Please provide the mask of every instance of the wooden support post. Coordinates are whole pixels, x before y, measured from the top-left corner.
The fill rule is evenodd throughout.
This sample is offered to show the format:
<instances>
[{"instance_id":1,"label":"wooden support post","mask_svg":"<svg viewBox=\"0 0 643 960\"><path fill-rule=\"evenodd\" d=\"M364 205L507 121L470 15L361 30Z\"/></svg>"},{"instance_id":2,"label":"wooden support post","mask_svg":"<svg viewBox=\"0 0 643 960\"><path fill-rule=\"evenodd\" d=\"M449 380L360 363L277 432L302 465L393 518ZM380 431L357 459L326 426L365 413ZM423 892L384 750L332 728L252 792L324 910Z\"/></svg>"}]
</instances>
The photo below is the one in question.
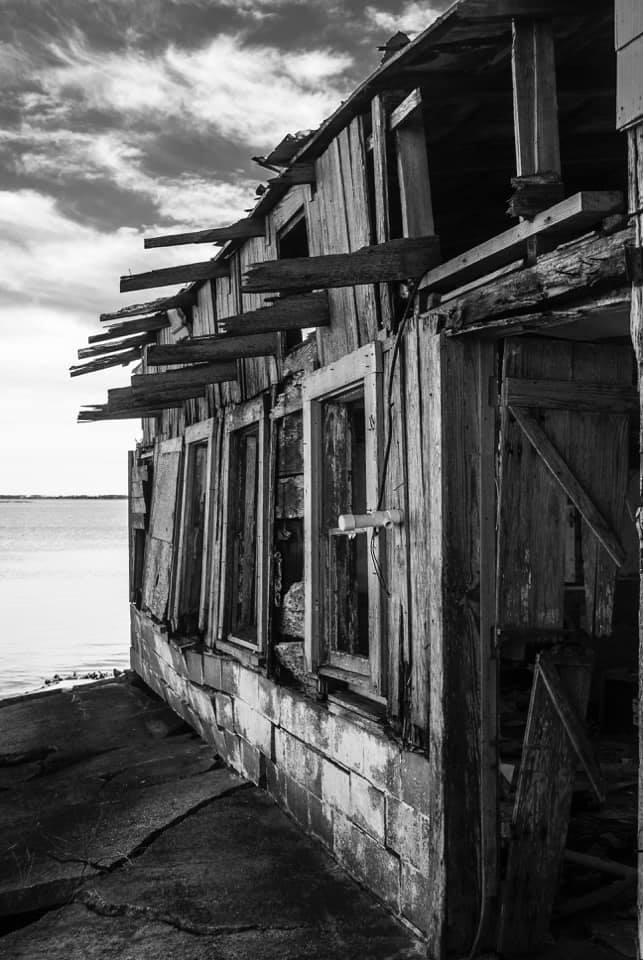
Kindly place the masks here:
<instances>
[{"instance_id":1,"label":"wooden support post","mask_svg":"<svg viewBox=\"0 0 643 960\"><path fill-rule=\"evenodd\" d=\"M389 178L388 129L388 115L391 107L389 94L378 94L372 100L371 107L375 210L375 239L378 244L383 244L390 240ZM391 291L385 281L379 283L380 323L385 330L390 330L393 322L393 299Z\"/></svg>"},{"instance_id":2,"label":"wooden support post","mask_svg":"<svg viewBox=\"0 0 643 960\"><path fill-rule=\"evenodd\" d=\"M540 951L547 936L568 829L574 778L578 760L576 752L540 674L537 669L534 676L512 823L512 836L501 910L498 950L504 955L520 955ZM579 718L585 718L591 679L592 656L571 652L566 656L561 654L551 657L543 653L539 655L540 662L547 659L557 674Z\"/></svg>"},{"instance_id":3,"label":"wooden support post","mask_svg":"<svg viewBox=\"0 0 643 960\"><path fill-rule=\"evenodd\" d=\"M230 276L229 262L225 260L211 260L160 269L140 274L121 276L120 281L120 293L157 287L179 283L199 281L220 277L225 278Z\"/></svg>"},{"instance_id":4,"label":"wooden support post","mask_svg":"<svg viewBox=\"0 0 643 960\"><path fill-rule=\"evenodd\" d=\"M400 281L420 277L440 260L438 237L428 236L396 240L368 247L349 253L301 258L295 258L251 264L247 270L242 292L246 293L342 287L382 282Z\"/></svg>"},{"instance_id":5,"label":"wooden support post","mask_svg":"<svg viewBox=\"0 0 643 960\"><path fill-rule=\"evenodd\" d=\"M514 96L514 117L517 175L514 185L517 189L511 201L509 213L530 218L563 197L560 156L554 39L551 22L545 20L515 19L513 23L512 68Z\"/></svg>"},{"instance_id":6,"label":"wooden support post","mask_svg":"<svg viewBox=\"0 0 643 960\"><path fill-rule=\"evenodd\" d=\"M263 218L255 218L249 217L240 220L229 226L209 229L182 234L169 235L144 239L144 248L152 248L197 243L210 243L223 244L231 240L240 240L265 236L265 222Z\"/></svg>"},{"instance_id":7,"label":"wooden support post","mask_svg":"<svg viewBox=\"0 0 643 960\"><path fill-rule=\"evenodd\" d=\"M226 336L217 336L205 337L184 342L179 344L149 346L147 353L147 365L167 365L230 360L261 356L278 356L280 348L279 334L257 334L255 335L230 337Z\"/></svg>"}]
</instances>

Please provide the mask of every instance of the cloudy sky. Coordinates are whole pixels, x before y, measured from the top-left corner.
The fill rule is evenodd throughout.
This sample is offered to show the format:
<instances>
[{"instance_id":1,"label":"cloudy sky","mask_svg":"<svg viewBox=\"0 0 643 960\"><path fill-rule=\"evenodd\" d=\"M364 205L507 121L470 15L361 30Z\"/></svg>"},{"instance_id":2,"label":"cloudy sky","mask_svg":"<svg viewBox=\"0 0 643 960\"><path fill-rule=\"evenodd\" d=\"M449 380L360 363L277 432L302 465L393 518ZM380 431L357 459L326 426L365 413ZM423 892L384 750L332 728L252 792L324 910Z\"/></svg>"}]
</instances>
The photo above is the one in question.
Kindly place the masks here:
<instances>
[{"instance_id":1,"label":"cloudy sky","mask_svg":"<svg viewBox=\"0 0 643 960\"><path fill-rule=\"evenodd\" d=\"M447 1L377 0L373 5L329 0L53 0L0 0L0 321L2 332L0 426L3 450L0 460L0 493L113 493L126 491L126 453L139 433L137 421L76 425L79 405L104 401L108 387L129 383L125 368L69 379L68 368L91 332L98 332L98 314L149 296L118 294L119 275L209 256L206 248L143 251L144 235L224 225L245 214L263 174L249 157L270 150L286 133L316 127L379 62L377 47L400 28L412 36L427 25ZM169 294L176 288L165 288L149 295Z\"/></svg>"}]
</instances>

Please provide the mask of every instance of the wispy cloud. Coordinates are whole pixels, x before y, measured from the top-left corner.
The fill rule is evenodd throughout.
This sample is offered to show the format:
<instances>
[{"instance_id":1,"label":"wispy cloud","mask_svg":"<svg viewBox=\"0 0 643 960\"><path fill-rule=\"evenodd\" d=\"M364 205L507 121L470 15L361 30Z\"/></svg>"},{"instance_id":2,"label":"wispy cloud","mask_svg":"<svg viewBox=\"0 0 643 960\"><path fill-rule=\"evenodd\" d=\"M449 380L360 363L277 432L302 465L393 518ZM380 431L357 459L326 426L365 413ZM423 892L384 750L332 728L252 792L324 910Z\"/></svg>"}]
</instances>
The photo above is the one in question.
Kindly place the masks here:
<instances>
[{"instance_id":1,"label":"wispy cloud","mask_svg":"<svg viewBox=\"0 0 643 960\"><path fill-rule=\"evenodd\" d=\"M399 30L412 34L418 33L426 29L440 14L449 3L428 4L411 0L402 6L400 10L396 12L385 10L372 5L367 6L365 12L368 21L376 28L393 33Z\"/></svg>"}]
</instances>

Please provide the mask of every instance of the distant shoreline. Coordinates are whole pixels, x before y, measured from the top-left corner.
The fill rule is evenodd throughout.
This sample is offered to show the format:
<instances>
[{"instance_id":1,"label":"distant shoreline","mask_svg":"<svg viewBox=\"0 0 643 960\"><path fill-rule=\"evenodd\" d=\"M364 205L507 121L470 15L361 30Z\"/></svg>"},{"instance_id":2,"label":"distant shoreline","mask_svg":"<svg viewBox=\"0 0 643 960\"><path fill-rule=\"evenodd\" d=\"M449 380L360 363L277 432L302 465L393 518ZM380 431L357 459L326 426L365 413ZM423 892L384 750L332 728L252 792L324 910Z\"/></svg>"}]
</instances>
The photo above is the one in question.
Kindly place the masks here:
<instances>
[{"instance_id":1,"label":"distant shoreline","mask_svg":"<svg viewBox=\"0 0 643 960\"><path fill-rule=\"evenodd\" d=\"M70 494L62 495L30 495L8 494L0 494L0 501L17 501L40 500L127 500L127 494L85 495L74 495Z\"/></svg>"}]
</instances>

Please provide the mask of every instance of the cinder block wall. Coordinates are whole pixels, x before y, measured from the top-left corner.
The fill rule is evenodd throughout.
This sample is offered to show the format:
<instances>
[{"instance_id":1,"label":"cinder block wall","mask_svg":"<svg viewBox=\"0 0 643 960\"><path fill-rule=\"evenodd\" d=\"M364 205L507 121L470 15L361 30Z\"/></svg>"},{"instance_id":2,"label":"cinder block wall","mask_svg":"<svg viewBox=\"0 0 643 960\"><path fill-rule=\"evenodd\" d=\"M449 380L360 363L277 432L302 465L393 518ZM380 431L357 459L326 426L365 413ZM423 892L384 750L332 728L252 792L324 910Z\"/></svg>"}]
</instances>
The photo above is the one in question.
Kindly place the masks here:
<instances>
[{"instance_id":1,"label":"cinder block wall","mask_svg":"<svg viewBox=\"0 0 643 960\"><path fill-rule=\"evenodd\" d=\"M428 762L422 755L404 751L373 724L329 712L326 706L272 681L228 657L180 646L168 638L166 630L133 608L131 663L136 673L207 741L213 745L225 762L255 784L263 787L306 831L322 842L344 867L398 915L425 934L431 922L428 882L429 786Z\"/></svg>"}]
</instances>

